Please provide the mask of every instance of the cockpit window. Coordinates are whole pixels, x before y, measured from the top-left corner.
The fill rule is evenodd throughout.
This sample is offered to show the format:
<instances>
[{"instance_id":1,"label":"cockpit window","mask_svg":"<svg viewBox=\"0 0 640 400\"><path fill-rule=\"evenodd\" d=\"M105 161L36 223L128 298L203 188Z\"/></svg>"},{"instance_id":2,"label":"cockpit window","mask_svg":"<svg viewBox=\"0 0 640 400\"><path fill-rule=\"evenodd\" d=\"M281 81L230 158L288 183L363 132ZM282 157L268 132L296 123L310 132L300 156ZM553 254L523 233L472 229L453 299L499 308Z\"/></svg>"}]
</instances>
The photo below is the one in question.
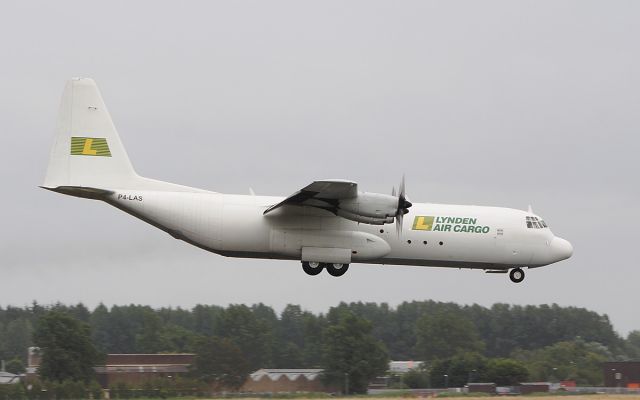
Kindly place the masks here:
<instances>
[{"instance_id":1,"label":"cockpit window","mask_svg":"<svg viewBox=\"0 0 640 400\"><path fill-rule=\"evenodd\" d=\"M539 217L530 216L526 216L526 222L527 228L534 229L539 229L546 228L548 227L544 220L537 218Z\"/></svg>"}]
</instances>

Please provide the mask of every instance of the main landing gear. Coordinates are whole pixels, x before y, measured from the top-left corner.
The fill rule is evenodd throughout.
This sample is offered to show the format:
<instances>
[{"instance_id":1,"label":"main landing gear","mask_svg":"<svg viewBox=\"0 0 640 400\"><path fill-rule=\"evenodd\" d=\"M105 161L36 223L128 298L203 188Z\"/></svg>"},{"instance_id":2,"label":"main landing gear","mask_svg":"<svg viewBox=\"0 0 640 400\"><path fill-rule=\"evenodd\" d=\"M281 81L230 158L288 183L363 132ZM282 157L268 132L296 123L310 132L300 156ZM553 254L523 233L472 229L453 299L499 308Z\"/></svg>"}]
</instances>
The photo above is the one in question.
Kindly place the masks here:
<instances>
[{"instance_id":1,"label":"main landing gear","mask_svg":"<svg viewBox=\"0 0 640 400\"><path fill-rule=\"evenodd\" d=\"M305 273L309 275L313 276L317 275L323 271L324 265L323 263L315 262L302 262L302 267Z\"/></svg>"},{"instance_id":2,"label":"main landing gear","mask_svg":"<svg viewBox=\"0 0 640 400\"><path fill-rule=\"evenodd\" d=\"M305 273L312 276L318 275L325 268L329 274L335 277L339 277L345 274L349 268L349 264L337 263L330 263L310 262L302 261L302 267Z\"/></svg>"},{"instance_id":3,"label":"main landing gear","mask_svg":"<svg viewBox=\"0 0 640 400\"><path fill-rule=\"evenodd\" d=\"M509 273L510 280L515 283L519 283L523 281L525 277L525 275L524 271L520 268L513 268Z\"/></svg>"}]
</instances>

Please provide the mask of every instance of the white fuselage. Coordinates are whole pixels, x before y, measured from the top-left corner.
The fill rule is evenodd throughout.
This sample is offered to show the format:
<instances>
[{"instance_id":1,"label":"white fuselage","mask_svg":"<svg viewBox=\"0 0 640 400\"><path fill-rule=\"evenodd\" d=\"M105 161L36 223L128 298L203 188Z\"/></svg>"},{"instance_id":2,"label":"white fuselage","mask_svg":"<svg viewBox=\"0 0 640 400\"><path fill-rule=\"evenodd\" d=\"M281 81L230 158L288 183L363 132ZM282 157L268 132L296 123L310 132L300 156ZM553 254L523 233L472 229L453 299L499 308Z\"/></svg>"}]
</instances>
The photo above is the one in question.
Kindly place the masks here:
<instances>
[{"instance_id":1,"label":"white fuselage","mask_svg":"<svg viewBox=\"0 0 640 400\"><path fill-rule=\"evenodd\" d=\"M351 262L504 270L517 266L537 267L553 263L570 257L572 249L566 240L554 236L550 229L528 229L525 218L534 214L509 208L415 203L404 219L402 234L398 235L393 225L371 225L350 221L326 211L307 207L288 206L267 215L262 214L268 207L281 201L281 197L221 194L194 189L194 192L115 190L103 200L169 233L174 237L215 253L236 257L285 259L300 259L303 248L338 248L351 250ZM431 225L425 225L424 220L417 220L419 216L433 217Z\"/></svg>"}]
</instances>

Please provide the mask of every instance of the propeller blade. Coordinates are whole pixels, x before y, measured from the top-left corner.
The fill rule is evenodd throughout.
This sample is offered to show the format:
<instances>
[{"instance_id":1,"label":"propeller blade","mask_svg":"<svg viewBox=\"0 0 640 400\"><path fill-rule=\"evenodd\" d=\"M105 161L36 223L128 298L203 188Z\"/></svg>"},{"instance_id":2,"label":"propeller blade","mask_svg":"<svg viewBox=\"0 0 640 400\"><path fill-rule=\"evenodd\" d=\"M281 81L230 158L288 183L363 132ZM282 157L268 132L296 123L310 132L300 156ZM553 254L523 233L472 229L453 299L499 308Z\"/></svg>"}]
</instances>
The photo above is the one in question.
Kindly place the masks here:
<instances>
[{"instance_id":1,"label":"propeller blade","mask_svg":"<svg viewBox=\"0 0 640 400\"><path fill-rule=\"evenodd\" d=\"M398 204L397 209L395 214L396 224L396 230L399 237L402 233L403 225L403 216L409 212L409 209L413 204L407 200L405 193L405 178L404 173L399 187ZM395 186L393 192L394 197L395 195Z\"/></svg>"},{"instance_id":2,"label":"propeller blade","mask_svg":"<svg viewBox=\"0 0 640 400\"><path fill-rule=\"evenodd\" d=\"M392 196L396 197L394 196L396 196L396 192L395 185L392 189Z\"/></svg>"},{"instance_id":3,"label":"propeller blade","mask_svg":"<svg viewBox=\"0 0 640 400\"><path fill-rule=\"evenodd\" d=\"M396 231L398 236L400 236L402 232L403 220L404 213L400 213L395 216L396 221Z\"/></svg>"}]
</instances>

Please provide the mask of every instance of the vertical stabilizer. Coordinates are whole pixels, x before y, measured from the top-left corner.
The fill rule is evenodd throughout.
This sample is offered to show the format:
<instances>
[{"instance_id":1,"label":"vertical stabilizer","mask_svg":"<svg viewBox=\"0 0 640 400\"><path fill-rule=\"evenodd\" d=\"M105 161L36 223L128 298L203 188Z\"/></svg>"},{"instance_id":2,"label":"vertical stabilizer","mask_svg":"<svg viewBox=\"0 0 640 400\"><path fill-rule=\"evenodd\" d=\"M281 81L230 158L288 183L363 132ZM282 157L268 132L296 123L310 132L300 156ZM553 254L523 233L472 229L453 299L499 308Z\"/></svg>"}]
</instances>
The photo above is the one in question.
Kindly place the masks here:
<instances>
[{"instance_id":1,"label":"vertical stabilizer","mask_svg":"<svg viewBox=\"0 0 640 400\"><path fill-rule=\"evenodd\" d=\"M127 188L140 179L135 173L95 82L88 78L74 78L67 82L62 98L56 130L56 134L43 187L51 189L62 187L84 187L105 189L112 188Z\"/></svg>"}]
</instances>

